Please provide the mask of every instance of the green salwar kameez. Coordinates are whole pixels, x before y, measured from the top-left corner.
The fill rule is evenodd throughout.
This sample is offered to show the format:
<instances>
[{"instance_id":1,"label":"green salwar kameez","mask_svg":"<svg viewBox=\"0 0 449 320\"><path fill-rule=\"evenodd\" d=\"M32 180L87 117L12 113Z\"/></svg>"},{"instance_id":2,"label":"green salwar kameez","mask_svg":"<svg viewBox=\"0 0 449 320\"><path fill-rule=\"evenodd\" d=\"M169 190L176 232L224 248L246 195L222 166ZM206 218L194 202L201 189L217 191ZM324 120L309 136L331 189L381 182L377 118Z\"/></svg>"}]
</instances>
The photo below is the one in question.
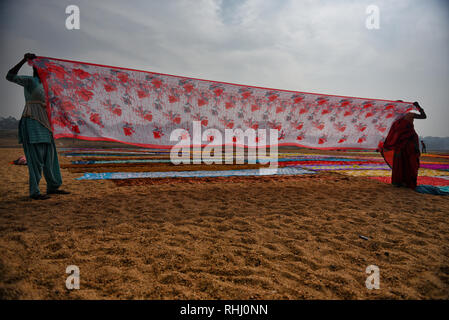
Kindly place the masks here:
<instances>
[{"instance_id":1,"label":"green salwar kameez","mask_svg":"<svg viewBox=\"0 0 449 320\"><path fill-rule=\"evenodd\" d=\"M43 87L41 83L37 77L25 76L19 76L8 72L7 80L14 82L24 87L24 92L26 104L22 117L19 123L19 141L23 146L24 151L27 161L29 173L29 192L31 197L40 195L39 184L43 171L47 184L47 192L57 190L62 183L59 163L56 149L50 126L45 110L45 99Z\"/></svg>"}]
</instances>

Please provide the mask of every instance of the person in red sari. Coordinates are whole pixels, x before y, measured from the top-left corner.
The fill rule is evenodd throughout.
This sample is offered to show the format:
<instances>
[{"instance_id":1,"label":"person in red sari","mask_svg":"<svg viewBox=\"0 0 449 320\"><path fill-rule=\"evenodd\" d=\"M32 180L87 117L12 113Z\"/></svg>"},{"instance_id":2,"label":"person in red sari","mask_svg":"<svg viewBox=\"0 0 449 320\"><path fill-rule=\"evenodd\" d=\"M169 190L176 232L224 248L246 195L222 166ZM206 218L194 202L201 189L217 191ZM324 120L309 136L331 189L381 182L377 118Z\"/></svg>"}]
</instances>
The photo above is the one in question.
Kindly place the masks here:
<instances>
[{"instance_id":1,"label":"person in red sari","mask_svg":"<svg viewBox=\"0 0 449 320\"><path fill-rule=\"evenodd\" d=\"M423 109L417 101L413 103L417 107L420 114L412 113L408 113L403 117L395 121L392 125L381 150L382 155L387 163L392 169L392 184L398 187L407 187L415 189L417 185L418 170L420 165L419 159L420 155L419 143L419 139L413 125L414 119L426 119L427 117Z\"/></svg>"}]
</instances>

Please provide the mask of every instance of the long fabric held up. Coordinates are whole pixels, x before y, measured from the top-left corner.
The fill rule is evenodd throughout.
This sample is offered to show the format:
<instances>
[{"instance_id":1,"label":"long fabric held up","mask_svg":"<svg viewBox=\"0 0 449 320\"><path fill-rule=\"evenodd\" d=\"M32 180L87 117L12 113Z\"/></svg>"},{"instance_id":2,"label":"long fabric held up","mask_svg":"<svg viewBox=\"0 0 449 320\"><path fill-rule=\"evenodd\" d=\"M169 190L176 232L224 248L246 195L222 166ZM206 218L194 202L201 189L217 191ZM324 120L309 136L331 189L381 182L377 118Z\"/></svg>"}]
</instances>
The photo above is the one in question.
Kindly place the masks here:
<instances>
[{"instance_id":1,"label":"long fabric held up","mask_svg":"<svg viewBox=\"0 0 449 320\"><path fill-rule=\"evenodd\" d=\"M47 111L55 138L67 137L90 140L103 140L116 141L140 146L169 148L179 141L170 141L170 134L175 129L185 129L192 137L193 121L199 121L204 134L202 144L213 144L220 145L226 143L203 131L213 128L218 130L224 138L225 129L274 129L278 130L278 145L292 145L323 149L376 149L385 138L392 123L405 113L415 109L411 103L385 100L356 98L263 88L183 77L44 57L37 57L33 62L44 85L47 101ZM257 132L256 141L264 141L263 130Z\"/></svg>"}]
</instances>

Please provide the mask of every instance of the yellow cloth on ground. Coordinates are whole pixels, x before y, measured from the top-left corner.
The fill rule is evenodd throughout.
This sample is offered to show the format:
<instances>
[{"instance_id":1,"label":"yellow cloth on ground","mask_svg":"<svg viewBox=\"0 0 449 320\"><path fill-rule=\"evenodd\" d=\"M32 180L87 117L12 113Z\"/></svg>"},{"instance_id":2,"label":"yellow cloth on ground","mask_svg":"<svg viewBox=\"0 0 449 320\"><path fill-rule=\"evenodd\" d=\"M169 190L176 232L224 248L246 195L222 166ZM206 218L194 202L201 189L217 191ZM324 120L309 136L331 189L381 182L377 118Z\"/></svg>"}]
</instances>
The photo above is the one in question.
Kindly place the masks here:
<instances>
[{"instance_id":1,"label":"yellow cloth on ground","mask_svg":"<svg viewBox=\"0 0 449 320\"><path fill-rule=\"evenodd\" d=\"M391 170L336 170L332 172L336 172L351 176L376 177L384 177L391 176ZM428 169L419 169L418 176L426 176L430 177L441 176L449 176L449 172L447 171Z\"/></svg>"}]
</instances>

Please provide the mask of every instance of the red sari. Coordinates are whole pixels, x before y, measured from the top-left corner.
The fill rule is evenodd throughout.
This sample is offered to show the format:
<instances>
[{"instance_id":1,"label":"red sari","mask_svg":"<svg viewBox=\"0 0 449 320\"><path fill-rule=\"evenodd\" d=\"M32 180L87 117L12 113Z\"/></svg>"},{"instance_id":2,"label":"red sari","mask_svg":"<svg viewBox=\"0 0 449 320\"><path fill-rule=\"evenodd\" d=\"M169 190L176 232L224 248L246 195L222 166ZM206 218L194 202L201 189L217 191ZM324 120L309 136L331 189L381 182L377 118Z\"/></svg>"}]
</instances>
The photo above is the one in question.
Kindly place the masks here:
<instances>
[{"instance_id":1,"label":"red sari","mask_svg":"<svg viewBox=\"0 0 449 320\"><path fill-rule=\"evenodd\" d=\"M412 122L404 118L402 118L395 121L392 125L381 150L381 152L386 162L392 169L392 184L398 186L404 186L415 189L417 185L417 181L419 165L419 158L420 154L419 147L419 139L417 133L415 132L413 122Z\"/></svg>"}]
</instances>

